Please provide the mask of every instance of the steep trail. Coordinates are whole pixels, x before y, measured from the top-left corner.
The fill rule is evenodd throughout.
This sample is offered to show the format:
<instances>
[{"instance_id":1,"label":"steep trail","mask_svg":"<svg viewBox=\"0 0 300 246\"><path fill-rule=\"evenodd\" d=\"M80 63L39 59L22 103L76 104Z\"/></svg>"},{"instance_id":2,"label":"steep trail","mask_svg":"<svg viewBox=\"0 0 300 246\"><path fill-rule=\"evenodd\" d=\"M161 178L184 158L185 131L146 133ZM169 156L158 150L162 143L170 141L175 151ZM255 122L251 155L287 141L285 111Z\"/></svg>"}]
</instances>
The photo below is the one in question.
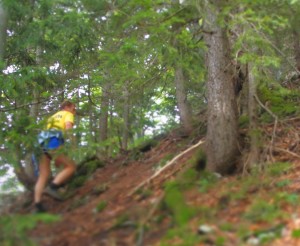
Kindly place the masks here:
<instances>
[{"instance_id":1,"label":"steep trail","mask_svg":"<svg viewBox=\"0 0 300 246\"><path fill-rule=\"evenodd\" d=\"M58 246L69 245L75 246L90 245L133 245L135 241L138 232L137 227L147 214L153 205L160 199L162 192L162 185L160 179L164 179L164 175L156 178L153 184L151 195L144 196L129 193L155 173L158 164L165 158L170 158L170 156L176 156L188 148L187 145L180 143L181 139L177 138L169 137L158 143L160 144L147 152L138 160L126 160L126 156L122 156L110 163L106 163L105 167L97 170L87 182L78 190L76 195L68 200L63 202L53 201L51 198L45 197L45 201L50 213L62 215L61 221L50 225L46 224L41 224L29 234L40 245L54 245ZM193 150L182 156L176 161L181 165L192 156ZM105 191L98 195L95 191L95 187L106 186ZM97 213L96 208L101 202L107 204L103 210ZM162 227L156 232L159 234L163 233ZM151 236L151 240L156 239ZM174 166L178 165L174 162Z\"/></svg>"},{"instance_id":2,"label":"steep trail","mask_svg":"<svg viewBox=\"0 0 300 246\"><path fill-rule=\"evenodd\" d=\"M104 168L99 168L77 191L76 195L64 202L58 202L48 197L44 197L47 206L51 214L61 214L61 221L50 224L40 223L35 229L29 232L28 236L40 246L56 245L61 246L101 245L106 246L116 245L121 246L142 245L153 246L158 244L174 224L172 224L172 214L160 207L164 191L164 181L171 180L184 169L189 168L190 161L198 149L187 150L198 144L201 138L184 138L174 134L170 134L159 141L157 145L149 150L136 156L126 153L114 159L107 160ZM238 233L240 226L249 226L246 232L253 236L259 231L270 231L274 225L283 225L282 236L265 245L300 245L298 238L291 235L299 230L300 222L300 205L290 204L288 199L296 199L300 190L300 164L299 131L300 119L293 119L288 121L280 122L275 130L273 124L268 124L263 127L266 137L264 147L267 157L275 162L289 163L289 169L265 184L264 173L255 177L256 182L245 187L245 180L240 173L222 177L215 186L204 192L199 192L199 179L195 184L193 188L183 193L185 201L190 207L211 209L214 213L212 221L207 221L214 230L214 235L208 237L211 243L221 237L226 239L225 246L238 245L247 245L246 240ZM270 223L260 223L245 221L244 216L254 203L259 200L272 205L277 198L272 196L285 194L280 212L288 215L283 219L277 218ZM203 216L205 217L210 214L209 210L204 210L204 214L200 213L189 221L187 226L191 235L196 235ZM182 245L179 238L174 237L169 245ZM234 226L232 231L227 231L222 229L223 224ZM167 164L175 160L171 166L159 174L162 167ZM230 196L235 193L244 194L242 198L234 199ZM104 209L97 211L101 204L105 204ZM30 213L31 207L24 213ZM204 243L196 246L209 245ZM280 187L276 184L285 184ZM142 192L138 187L143 187ZM161 221L156 220L163 217Z\"/></svg>"}]
</instances>

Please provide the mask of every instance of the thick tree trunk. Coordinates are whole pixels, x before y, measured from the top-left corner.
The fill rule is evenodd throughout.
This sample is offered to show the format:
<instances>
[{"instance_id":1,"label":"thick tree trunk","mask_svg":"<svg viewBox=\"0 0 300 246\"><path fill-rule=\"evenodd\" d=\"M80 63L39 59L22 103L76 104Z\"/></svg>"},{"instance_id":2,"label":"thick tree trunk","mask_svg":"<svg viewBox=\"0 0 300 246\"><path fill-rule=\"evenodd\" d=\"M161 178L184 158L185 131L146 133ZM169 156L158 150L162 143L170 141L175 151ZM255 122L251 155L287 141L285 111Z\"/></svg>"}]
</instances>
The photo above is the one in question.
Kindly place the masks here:
<instances>
[{"instance_id":1,"label":"thick tree trunk","mask_svg":"<svg viewBox=\"0 0 300 246\"><path fill-rule=\"evenodd\" d=\"M7 12L3 5L2 1L0 0L0 63L4 57L5 49L6 38L7 20Z\"/></svg>"},{"instance_id":2,"label":"thick tree trunk","mask_svg":"<svg viewBox=\"0 0 300 246\"><path fill-rule=\"evenodd\" d=\"M231 63L229 42L225 29L220 27L217 22L218 9L217 9L219 1L212 1L215 6L206 5L206 12L207 14L205 24L205 40L208 46L207 59L208 73L207 88L208 110L208 122L206 143L207 153L207 169L211 171L218 172L222 174L229 172L235 163L234 162L238 154L238 136L237 113L237 106L233 80L233 71Z\"/></svg>"},{"instance_id":3,"label":"thick tree trunk","mask_svg":"<svg viewBox=\"0 0 300 246\"><path fill-rule=\"evenodd\" d=\"M186 133L191 133L193 129L193 123L191 109L187 99L187 93L185 87L185 81L183 72L182 67L178 66L177 67L175 71L175 79L176 95L177 103L179 111L180 116L180 120L184 128Z\"/></svg>"}]
</instances>

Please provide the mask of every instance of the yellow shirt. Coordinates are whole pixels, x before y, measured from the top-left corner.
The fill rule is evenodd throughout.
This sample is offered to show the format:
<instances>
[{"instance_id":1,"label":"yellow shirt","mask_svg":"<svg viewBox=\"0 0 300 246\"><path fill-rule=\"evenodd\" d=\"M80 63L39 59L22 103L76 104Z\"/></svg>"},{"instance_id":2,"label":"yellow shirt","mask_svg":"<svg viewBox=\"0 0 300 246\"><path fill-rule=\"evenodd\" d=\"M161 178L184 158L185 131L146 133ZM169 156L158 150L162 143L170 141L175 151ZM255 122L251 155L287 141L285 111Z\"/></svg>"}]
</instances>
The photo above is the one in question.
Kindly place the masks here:
<instances>
[{"instance_id":1,"label":"yellow shirt","mask_svg":"<svg viewBox=\"0 0 300 246\"><path fill-rule=\"evenodd\" d=\"M71 112L63 110L61 111L59 111L50 117L47 121L47 130L50 129L66 130L65 129L65 124L66 122L70 122L70 123L74 124L74 116Z\"/></svg>"}]
</instances>

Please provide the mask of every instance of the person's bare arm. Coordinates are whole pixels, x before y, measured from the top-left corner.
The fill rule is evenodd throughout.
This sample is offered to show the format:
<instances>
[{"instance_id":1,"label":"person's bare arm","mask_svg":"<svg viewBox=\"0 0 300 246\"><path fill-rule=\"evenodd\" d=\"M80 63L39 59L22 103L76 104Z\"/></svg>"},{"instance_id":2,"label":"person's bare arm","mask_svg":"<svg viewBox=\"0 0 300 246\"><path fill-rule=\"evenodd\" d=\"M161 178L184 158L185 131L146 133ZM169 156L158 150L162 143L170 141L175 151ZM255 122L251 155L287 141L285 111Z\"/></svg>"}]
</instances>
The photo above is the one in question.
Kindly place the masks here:
<instances>
[{"instance_id":1,"label":"person's bare arm","mask_svg":"<svg viewBox=\"0 0 300 246\"><path fill-rule=\"evenodd\" d=\"M66 130L74 128L73 127L73 123L72 123L68 121L68 122L65 123L65 128Z\"/></svg>"}]
</instances>

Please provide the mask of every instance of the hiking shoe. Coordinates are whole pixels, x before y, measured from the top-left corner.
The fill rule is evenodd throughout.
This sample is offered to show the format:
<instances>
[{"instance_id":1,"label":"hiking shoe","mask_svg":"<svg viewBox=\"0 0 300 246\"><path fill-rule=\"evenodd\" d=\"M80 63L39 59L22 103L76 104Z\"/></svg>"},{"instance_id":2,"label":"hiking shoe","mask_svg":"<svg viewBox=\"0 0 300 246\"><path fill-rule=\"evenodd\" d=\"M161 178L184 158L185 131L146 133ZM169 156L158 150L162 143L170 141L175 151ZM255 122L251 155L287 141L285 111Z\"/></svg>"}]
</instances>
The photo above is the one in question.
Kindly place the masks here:
<instances>
[{"instance_id":1,"label":"hiking shoe","mask_svg":"<svg viewBox=\"0 0 300 246\"><path fill-rule=\"evenodd\" d=\"M60 201L64 200L64 196L63 198L62 194L59 193L58 190L54 189L50 188L52 187L47 186L44 191L44 193L50 196L55 199Z\"/></svg>"},{"instance_id":2,"label":"hiking shoe","mask_svg":"<svg viewBox=\"0 0 300 246\"><path fill-rule=\"evenodd\" d=\"M34 214L43 213L47 212L47 211L43 205L44 204L38 203L37 204L36 202L35 207L33 211Z\"/></svg>"}]
</instances>

